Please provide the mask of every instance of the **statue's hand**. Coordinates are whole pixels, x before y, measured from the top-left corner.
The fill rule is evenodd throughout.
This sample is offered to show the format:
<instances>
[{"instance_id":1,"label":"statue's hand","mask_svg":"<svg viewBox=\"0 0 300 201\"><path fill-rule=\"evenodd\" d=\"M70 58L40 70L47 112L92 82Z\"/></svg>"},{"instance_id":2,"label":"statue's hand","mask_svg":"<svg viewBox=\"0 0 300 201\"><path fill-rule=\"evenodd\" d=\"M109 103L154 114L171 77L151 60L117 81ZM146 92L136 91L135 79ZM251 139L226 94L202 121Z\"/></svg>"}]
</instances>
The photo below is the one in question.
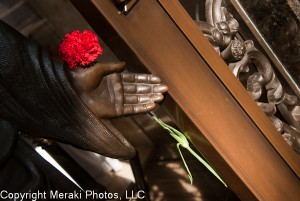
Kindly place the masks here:
<instances>
[{"instance_id":1,"label":"statue's hand","mask_svg":"<svg viewBox=\"0 0 300 201\"><path fill-rule=\"evenodd\" d=\"M166 85L162 85L159 77L148 74L139 74L126 72L122 72L126 63L121 62L119 63L97 63L92 67L84 69L78 68L79 69L70 70L71 80L80 97L92 112L99 118L109 118L118 117L124 115L138 114L150 111L155 108L156 104L155 103L163 100L163 96L162 93L166 92L168 89Z\"/></svg>"}]
</instances>

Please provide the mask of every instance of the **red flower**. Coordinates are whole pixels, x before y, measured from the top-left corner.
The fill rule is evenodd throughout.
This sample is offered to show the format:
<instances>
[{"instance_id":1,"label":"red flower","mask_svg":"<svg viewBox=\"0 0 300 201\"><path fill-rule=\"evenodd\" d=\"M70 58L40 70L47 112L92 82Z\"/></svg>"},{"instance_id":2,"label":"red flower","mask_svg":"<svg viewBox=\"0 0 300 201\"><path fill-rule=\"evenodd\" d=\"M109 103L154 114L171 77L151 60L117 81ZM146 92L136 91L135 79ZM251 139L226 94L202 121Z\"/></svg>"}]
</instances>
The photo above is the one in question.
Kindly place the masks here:
<instances>
[{"instance_id":1,"label":"red flower","mask_svg":"<svg viewBox=\"0 0 300 201\"><path fill-rule=\"evenodd\" d=\"M71 33L66 35L61 44L58 51L60 56L65 63L67 63L70 69L75 68L82 66L87 66L96 60L96 58L100 55L102 55L102 49L99 43L97 36L90 31L86 30L84 30L82 34L80 31L76 30Z\"/></svg>"}]
</instances>

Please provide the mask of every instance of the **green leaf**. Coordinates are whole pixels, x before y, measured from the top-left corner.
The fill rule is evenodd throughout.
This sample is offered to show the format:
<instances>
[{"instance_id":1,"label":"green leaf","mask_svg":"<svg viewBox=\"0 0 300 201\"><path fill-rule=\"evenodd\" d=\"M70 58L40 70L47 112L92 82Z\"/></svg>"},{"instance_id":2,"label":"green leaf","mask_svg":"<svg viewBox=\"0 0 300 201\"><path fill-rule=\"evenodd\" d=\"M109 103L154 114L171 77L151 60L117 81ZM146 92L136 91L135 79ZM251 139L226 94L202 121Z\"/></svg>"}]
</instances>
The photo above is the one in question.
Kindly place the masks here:
<instances>
[{"instance_id":1,"label":"green leaf","mask_svg":"<svg viewBox=\"0 0 300 201\"><path fill-rule=\"evenodd\" d=\"M185 167L187 172L188 172L188 175L190 180L191 186L193 183L193 178L191 173L188 167L188 165L187 165L182 153L180 149L180 143L177 143L177 148L179 152Z\"/></svg>"},{"instance_id":2,"label":"green leaf","mask_svg":"<svg viewBox=\"0 0 300 201\"><path fill-rule=\"evenodd\" d=\"M193 183L193 178L191 173L187 165L180 149L180 146L186 149L201 163L217 178L227 187L226 183L225 183L213 168L202 158L196 152L192 150L186 137L183 133L165 123L154 115L155 114L151 113L150 114L155 121L163 128L168 131L173 138L178 142L177 144L177 148L179 153L181 157L188 174L191 184Z\"/></svg>"}]
</instances>

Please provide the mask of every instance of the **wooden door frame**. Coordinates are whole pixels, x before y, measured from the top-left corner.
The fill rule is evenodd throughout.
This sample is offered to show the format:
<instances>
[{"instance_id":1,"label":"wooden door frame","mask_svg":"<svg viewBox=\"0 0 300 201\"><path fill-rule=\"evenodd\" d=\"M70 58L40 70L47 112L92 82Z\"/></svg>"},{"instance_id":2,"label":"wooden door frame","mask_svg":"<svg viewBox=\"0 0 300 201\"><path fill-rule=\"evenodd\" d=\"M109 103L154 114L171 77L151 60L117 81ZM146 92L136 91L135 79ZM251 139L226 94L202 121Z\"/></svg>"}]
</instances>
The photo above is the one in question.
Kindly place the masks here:
<instances>
[{"instance_id":1,"label":"wooden door frame","mask_svg":"<svg viewBox=\"0 0 300 201\"><path fill-rule=\"evenodd\" d=\"M170 116L181 130L186 133L190 140L212 165L234 192L243 200L296 200L300 197L299 184L300 164L299 159L274 128L267 117L263 114L249 96L247 92L230 71L224 62L216 53L201 32L193 24L191 19L177 0L140 0L133 10L126 16L118 13L111 0L92 0L86 1L72 0L72 2L87 20L98 34L112 50L120 60L126 61L131 70L142 72L148 71L161 77L164 83L168 85L170 89L166 98L162 105L166 108Z\"/></svg>"},{"instance_id":2,"label":"wooden door frame","mask_svg":"<svg viewBox=\"0 0 300 201\"><path fill-rule=\"evenodd\" d=\"M212 47L203 34L199 32L199 29L194 22L180 4L178 0L158 0L169 15L202 57L207 63L212 70L248 115L261 131L261 132L293 170L298 177L300 177L300 159L288 145L287 143L282 143L284 141L270 121L265 114L261 111L257 105L251 98L247 93L247 92L237 79L233 75L226 64ZM215 59L219 57L221 59Z\"/></svg>"}]
</instances>

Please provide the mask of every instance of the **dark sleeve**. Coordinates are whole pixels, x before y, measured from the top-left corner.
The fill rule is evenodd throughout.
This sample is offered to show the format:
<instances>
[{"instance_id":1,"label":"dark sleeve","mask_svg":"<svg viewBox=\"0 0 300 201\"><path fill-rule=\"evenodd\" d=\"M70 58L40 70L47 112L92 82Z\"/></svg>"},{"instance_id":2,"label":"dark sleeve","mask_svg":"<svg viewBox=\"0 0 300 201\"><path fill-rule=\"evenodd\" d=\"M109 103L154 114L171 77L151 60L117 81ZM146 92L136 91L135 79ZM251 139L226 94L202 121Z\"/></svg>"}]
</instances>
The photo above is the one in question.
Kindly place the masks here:
<instances>
[{"instance_id":1,"label":"dark sleeve","mask_svg":"<svg viewBox=\"0 0 300 201\"><path fill-rule=\"evenodd\" d=\"M50 58L48 52L38 46L4 23L0 21L0 116L4 119L13 123L24 132L32 136L48 138L71 144L80 148L91 151L111 157L120 158L131 158L135 153L134 149L110 123L106 120L97 119L84 104L71 86L64 68L61 62Z\"/></svg>"}]
</instances>

